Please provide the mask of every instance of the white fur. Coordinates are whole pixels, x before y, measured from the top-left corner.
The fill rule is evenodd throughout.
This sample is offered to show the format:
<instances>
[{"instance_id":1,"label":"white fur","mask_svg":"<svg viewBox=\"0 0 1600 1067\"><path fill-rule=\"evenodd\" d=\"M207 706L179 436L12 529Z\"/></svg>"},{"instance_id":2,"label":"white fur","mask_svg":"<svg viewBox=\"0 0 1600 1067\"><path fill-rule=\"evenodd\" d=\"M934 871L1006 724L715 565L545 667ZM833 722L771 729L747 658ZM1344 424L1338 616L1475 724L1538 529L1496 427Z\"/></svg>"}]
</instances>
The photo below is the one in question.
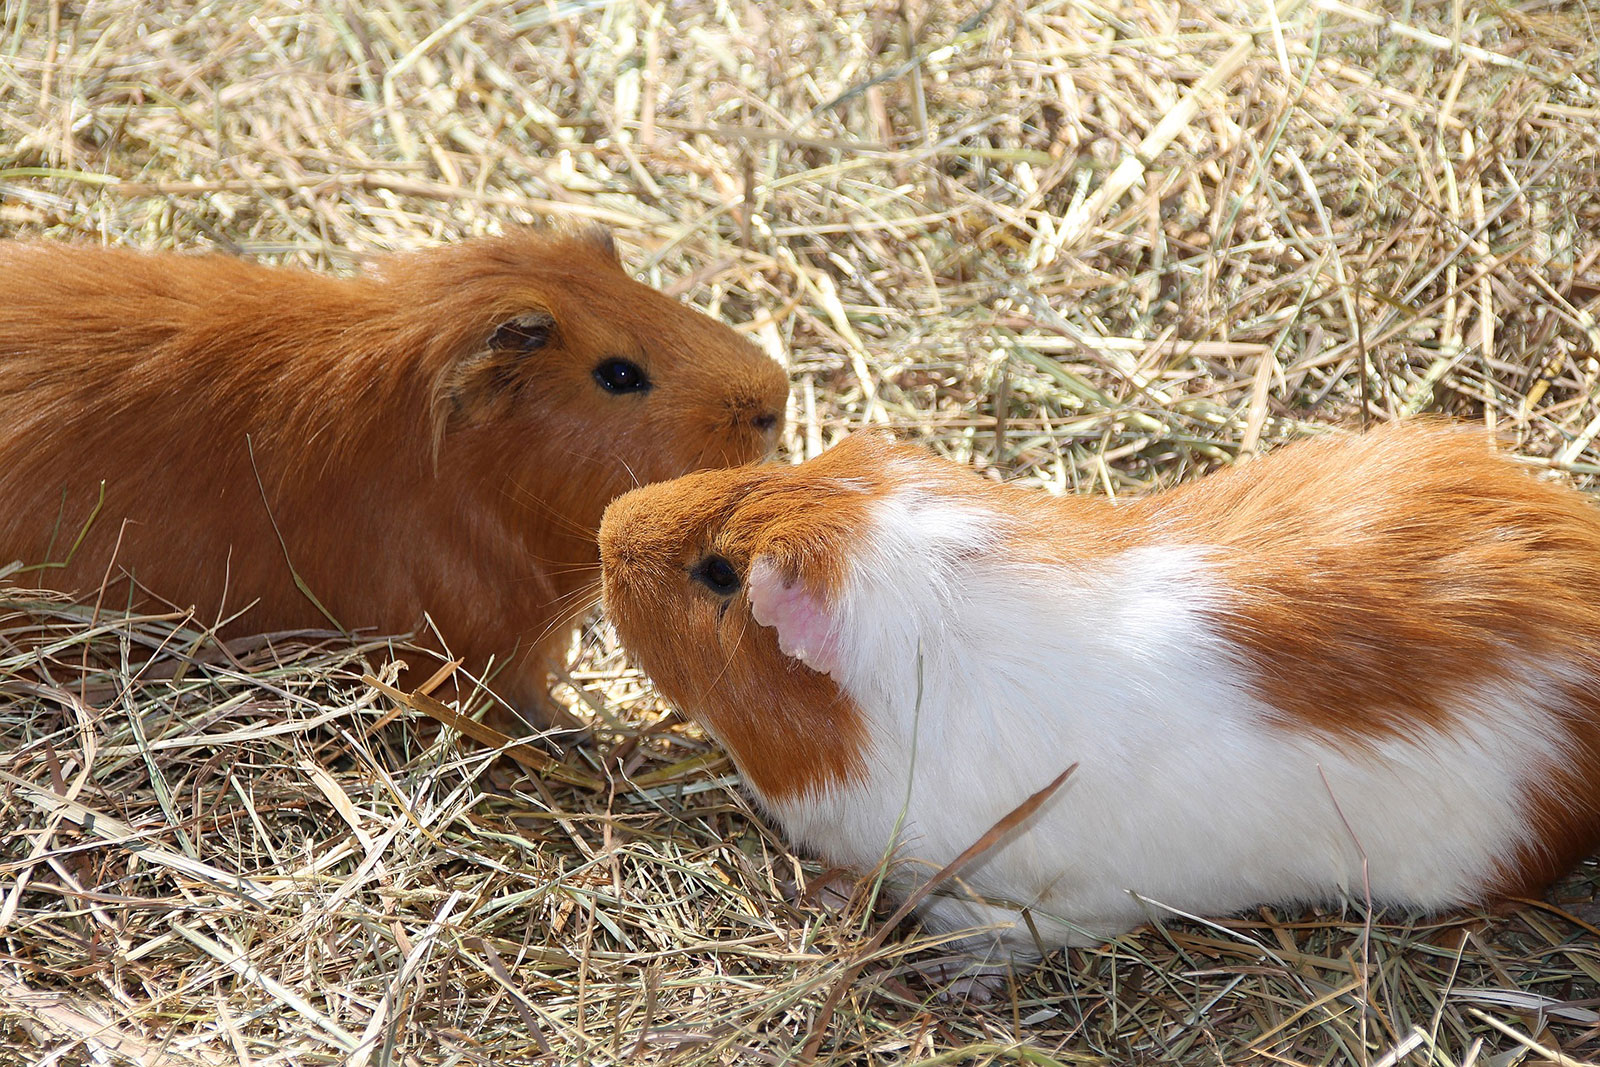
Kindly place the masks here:
<instances>
[{"instance_id":1,"label":"white fur","mask_svg":"<svg viewBox=\"0 0 1600 1067\"><path fill-rule=\"evenodd\" d=\"M1540 769L1564 763L1563 742L1535 677L1480 688L1461 704L1447 733L1421 729L1365 746L1286 726L1250 689L1237 656L1210 623L1229 602L1201 546L1156 542L1074 570L1017 560L1002 517L913 486L881 502L866 549L853 558L845 592L833 609L840 656L833 675L862 708L872 734L863 782L771 807L792 835L835 862L870 870L888 853L902 814L896 856L925 863L899 868L903 882L917 883L971 844L1018 803L1076 761L1079 770L1030 822L961 873L965 884L979 894L1028 906L1045 947L1093 943L1159 916L1159 906L1217 916L1259 904L1362 899L1364 854L1373 901L1433 909L1480 899L1503 859L1528 837L1524 787ZM942 928L1007 927L995 933L1012 955L1031 956L1035 941L1015 909L938 896L923 909Z\"/></svg>"}]
</instances>

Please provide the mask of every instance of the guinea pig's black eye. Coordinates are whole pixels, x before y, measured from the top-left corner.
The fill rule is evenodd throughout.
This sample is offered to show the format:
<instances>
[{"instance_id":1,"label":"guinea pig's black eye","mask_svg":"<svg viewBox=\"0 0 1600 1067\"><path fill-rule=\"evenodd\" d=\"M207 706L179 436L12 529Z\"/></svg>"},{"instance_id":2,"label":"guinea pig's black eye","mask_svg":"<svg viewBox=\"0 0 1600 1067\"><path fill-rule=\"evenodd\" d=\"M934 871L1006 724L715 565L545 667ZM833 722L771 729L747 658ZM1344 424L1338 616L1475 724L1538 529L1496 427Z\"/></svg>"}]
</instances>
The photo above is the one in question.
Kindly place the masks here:
<instances>
[{"instance_id":1,"label":"guinea pig's black eye","mask_svg":"<svg viewBox=\"0 0 1600 1067\"><path fill-rule=\"evenodd\" d=\"M619 394L646 390L651 387L651 382L640 365L625 359L613 358L600 363L593 372L596 379L602 387L609 392Z\"/></svg>"},{"instance_id":2,"label":"guinea pig's black eye","mask_svg":"<svg viewBox=\"0 0 1600 1067\"><path fill-rule=\"evenodd\" d=\"M710 555L699 561L690 571L691 577L719 595L730 596L740 589L742 582L738 572L726 558L718 555Z\"/></svg>"}]
</instances>

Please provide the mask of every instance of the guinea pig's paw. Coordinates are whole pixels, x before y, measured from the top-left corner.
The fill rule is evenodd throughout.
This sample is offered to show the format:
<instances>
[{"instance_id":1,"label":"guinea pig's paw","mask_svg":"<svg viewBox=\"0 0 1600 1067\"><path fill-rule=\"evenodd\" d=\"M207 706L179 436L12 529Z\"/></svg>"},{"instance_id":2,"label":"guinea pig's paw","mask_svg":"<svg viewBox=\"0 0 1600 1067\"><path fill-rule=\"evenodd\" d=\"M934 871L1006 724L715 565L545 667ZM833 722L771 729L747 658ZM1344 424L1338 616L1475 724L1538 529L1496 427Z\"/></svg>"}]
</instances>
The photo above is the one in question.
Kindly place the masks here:
<instances>
[{"instance_id":1,"label":"guinea pig's paw","mask_svg":"<svg viewBox=\"0 0 1600 1067\"><path fill-rule=\"evenodd\" d=\"M1600 924L1600 899L1575 903L1566 906L1564 910L1573 917L1590 925Z\"/></svg>"},{"instance_id":2,"label":"guinea pig's paw","mask_svg":"<svg viewBox=\"0 0 1600 1067\"><path fill-rule=\"evenodd\" d=\"M594 740L591 726L572 712L546 696L512 704L494 703L485 712L482 721L514 741L539 747L557 758L563 758L568 750L587 746Z\"/></svg>"},{"instance_id":3,"label":"guinea pig's paw","mask_svg":"<svg viewBox=\"0 0 1600 1067\"><path fill-rule=\"evenodd\" d=\"M775 881L785 900L793 906L817 908L829 916L837 917L846 913L850 907L860 883L858 877L851 872L840 868L832 868L805 880L803 884L798 879L781 872L775 875Z\"/></svg>"},{"instance_id":4,"label":"guinea pig's paw","mask_svg":"<svg viewBox=\"0 0 1600 1067\"><path fill-rule=\"evenodd\" d=\"M955 954L910 963L910 967L926 982L936 989L936 997L942 1003L961 1003L988 1004L1000 998L1009 987L1012 968L1009 963L986 963L967 955Z\"/></svg>"},{"instance_id":5,"label":"guinea pig's paw","mask_svg":"<svg viewBox=\"0 0 1600 1067\"><path fill-rule=\"evenodd\" d=\"M768 559L758 557L751 566L746 583L752 614L758 624L775 629L782 652L821 673L832 673L838 666L838 641L833 622L825 604L800 583L787 581L776 566Z\"/></svg>"}]
</instances>

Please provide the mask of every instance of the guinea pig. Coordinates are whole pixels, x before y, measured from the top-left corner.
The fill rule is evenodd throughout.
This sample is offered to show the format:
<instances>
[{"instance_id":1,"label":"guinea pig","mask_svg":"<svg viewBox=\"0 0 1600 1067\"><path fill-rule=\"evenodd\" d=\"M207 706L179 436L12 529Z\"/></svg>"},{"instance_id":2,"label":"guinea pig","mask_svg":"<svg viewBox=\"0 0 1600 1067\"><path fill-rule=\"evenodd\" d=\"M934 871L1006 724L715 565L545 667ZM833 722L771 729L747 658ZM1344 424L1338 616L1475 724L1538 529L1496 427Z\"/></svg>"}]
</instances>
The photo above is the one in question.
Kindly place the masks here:
<instances>
[{"instance_id":1,"label":"guinea pig","mask_svg":"<svg viewBox=\"0 0 1600 1067\"><path fill-rule=\"evenodd\" d=\"M1493 450L1481 432L1417 423L1296 444L1190 484L1120 504L998 485L915 447L860 433L809 462L702 473L626 493L610 505L600 530L604 604L622 641L664 694L728 748L748 787L792 839L837 865L869 870L890 856L923 863L894 866L902 890L949 862L1073 763L1078 768L1034 813L970 863L921 909L931 929L986 930L965 945L971 953L1024 962L1053 947L1092 944L1170 914L1222 916L1254 906L1360 901L1430 912L1533 895L1600 844L1600 515L1579 492L1535 479Z\"/></svg>"},{"instance_id":2,"label":"guinea pig","mask_svg":"<svg viewBox=\"0 0 1600 1067\"><path fill-rule=\"evenodd\" d=\"M787 381L781 366L730 329L628 276L607 233L530 230L381 258L364 276L338 277L262 265L219 254L179 255L35 242L0 242L0 559L36 565L26 580L121 606L162 602L194 607L202 624L224 620L223 634L336 627L437 636L473 671L495 666L494 688L515 706L548 719L548 671L598 587L597 527L608 501L638 484L755 460L770 451L784 420Z\"/></svg>"}]
</instances>

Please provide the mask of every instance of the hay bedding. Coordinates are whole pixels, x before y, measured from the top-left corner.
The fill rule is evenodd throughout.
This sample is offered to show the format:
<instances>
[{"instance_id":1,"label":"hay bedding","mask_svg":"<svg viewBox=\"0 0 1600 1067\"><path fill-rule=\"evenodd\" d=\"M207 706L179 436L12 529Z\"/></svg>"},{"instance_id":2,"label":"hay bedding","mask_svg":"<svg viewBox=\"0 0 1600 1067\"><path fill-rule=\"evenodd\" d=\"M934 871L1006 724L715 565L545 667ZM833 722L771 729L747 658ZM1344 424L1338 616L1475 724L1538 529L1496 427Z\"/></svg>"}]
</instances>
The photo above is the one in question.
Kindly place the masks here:
<instances>
[{"instance_id":1,"label":"hay bedding","mask_svg":"<svg viewBox=\"0 0 1600 1067\"><path fill-rule=\"evenodd\" d=\"M1429 410L1484 421L1536 463L1587 486L1599 471L1600 11L1585 2L1008 3L608 2L442 5L10 0L0 30L0 232L239 252L335 269L374 249L411 247L536 219L609 223L642 273L789 355L796 385L791 454L811 454L854 424L888 424L1003 477L1117 496L1171 483L1298 434ZM938 1005L902 965L938 952L919 935L888 939L826 1013L827 994L864 952L876 920L787 901L780 882L815 877L741 800L730 767L693 727L669 718L597 623L559 694L596 723L596 742L551 774L515 774L428 730L369 677L383 647L312 634L221 644L183 613L138 617L29 592L37 573L11 572L0 608L0 1062L69 1064L562 1063L1239 1063L1503 1064L1600 1058L1600 944L1591 864L1543 902L1495 918L1268 914L1175 926L1055 960L989 1007Z\"/></svg>"}]
</instances>

